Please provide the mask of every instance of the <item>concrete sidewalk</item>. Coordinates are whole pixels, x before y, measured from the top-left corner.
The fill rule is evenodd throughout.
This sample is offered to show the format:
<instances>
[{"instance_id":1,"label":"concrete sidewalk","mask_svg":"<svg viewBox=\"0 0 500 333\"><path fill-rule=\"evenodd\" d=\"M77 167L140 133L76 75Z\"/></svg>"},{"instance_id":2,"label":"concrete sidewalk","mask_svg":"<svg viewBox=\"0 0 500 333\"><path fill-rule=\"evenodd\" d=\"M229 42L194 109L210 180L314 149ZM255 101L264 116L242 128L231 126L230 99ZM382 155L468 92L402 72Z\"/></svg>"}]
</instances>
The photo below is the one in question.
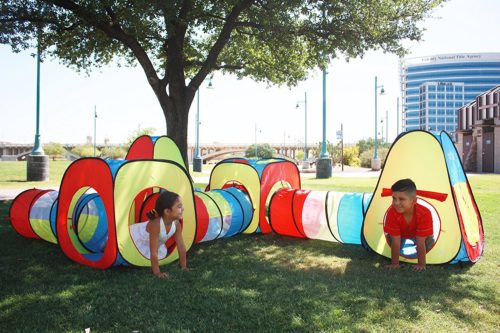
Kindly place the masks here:
<instances>
[{"instance_id":1,"label":"concrete sidewalk","mask_svg":"<svg viewBox=\"0 0 500 333\"><path fill-rule=\"evenodd\" d=\"M368 168L364 168L344 166L344 171L342 171L340 166L335 166L332 171L332 177L380 177L380 171L373 171ZM30 188L8 189L0 189L0 201L9 200L13 200L18 194ZM305 170L300 170L301 178L316 178L316 170L313 168ZM194 177L194 183L208 183L209 181L210 174L205 175L207 176ZM49 189L57 190L60 188L58 187L52 187ZM38 187L41 189L47 189L44 187Z\"/></svg>"},{"instance_id":2,"label":"concrete sidewalk","mask_svg":"<svg viewBox=\"0 0 500 333\"><path fill-rule=\"evenodd\" d=\"M332 177L374 177L376 178L380 176L380 171L373 171L369 168L355 167L347 166L345 165L343 169L339 164L333 167L332 173ZM311 168L306 170L299 169L300 173L301 173L301 177L308 178L316 178L316 172L315 168Z\"/></svg>"},{"instance_id":3,"label":"concrete sidewalk","mask_svg":"<svg viewBox=\"0 0 500 333\"><path fill-rule=\"evenodd\" d=\"M344 166L343 172L341 166L338 165L333 168L332 173L332 177L359 178L363 177L370 178L377 178L381 175L381 171L373 171L369 168L354 167ZM8 189L4 189L0 188L0 201L8 200L12 200L20 193L30 188ZM316 171L313 167L309 169L305 170L299 169L301 178L311 179L316 177ZM201 184L208 184L210 175L210 173L207 173L201 176L194 177L194 183ZM483 174L477 173L467 173L467 177L481 176ZM60 187L51 187L50 189L58 190ZM46 187L36 187L42 189L46 189Z\"/></svg>"},{"instance_id":4,"label":"concrete sidewalk","mask_svg":"<svg viewBox=\"0 0 500 333\"><path fill-rule=\"evenodd\" d=\"M12 200L14 198L20 193L26 189L0 189L0 201L8 200Z\"/></svg>"},{"instance_id":5,"label":"concrete sidewalk","mask_svg":"<svg viewBox=\"0 0 500 333\"><path fill-rule=\"evenodd\" d=\"M380 176L380 171L373 171L369 168L353 167L348 166L344 166L344 170L342 170L341 166L335 166L332 171L332 177L350 177L354 178L358 177L377 178ZM301 178L306 178L310 179L316 177L316 168L311 168L306 170L299 169L300 174ZM194 177L193 179L195 183L208 183L210 175L208 172L205 176Z\"/></svg>"},{"instance_id":6,"label":"concrete sidewalk","mask_svg":"<svg viewBox=\"0 0 500 333\"><path fill-rule=\"evenodd\" d=\"M0 201L8 200L12 200L13 199L19 194L24 191L33 188L31 187L27 188L17 189L0 189ZM53 187L49 188L45 187L38 187L36 188L43 189L49 189L58 190L58 187Z\"/></svg>"}]
</instances>

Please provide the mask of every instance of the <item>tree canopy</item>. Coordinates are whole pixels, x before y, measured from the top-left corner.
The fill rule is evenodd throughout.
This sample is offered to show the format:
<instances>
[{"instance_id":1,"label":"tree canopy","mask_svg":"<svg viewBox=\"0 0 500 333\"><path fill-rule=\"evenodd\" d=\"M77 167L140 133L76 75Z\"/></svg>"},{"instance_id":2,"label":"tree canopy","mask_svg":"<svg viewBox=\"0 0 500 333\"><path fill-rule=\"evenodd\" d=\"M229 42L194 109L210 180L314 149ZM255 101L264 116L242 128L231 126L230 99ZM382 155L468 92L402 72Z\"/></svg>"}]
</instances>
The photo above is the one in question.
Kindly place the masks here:
<instances>
[{"instance_id":1,"label":"tree canopy","mask_svg":"<svg viewBox=\"0 0 500 333\"><path fill-rule=\"evenodd\" d=\"M275 149L270 145L266 143L267 144L253 144L248 147L245 152L245 157L253 158L251 157L253 157L261 159L267 158L271 158L273 157L275 153Z\"/></svg>"},{"instance_id":2,"label":"tree canopy","mask_svg":"<svg viewBox=\"0 0 500 333\"><path fill-rule=\"evenodd\" d=\"M219 71L271 84L292 86L305 79L312 68L326 66L331 59L340 56L348 58L362 56L367 50L378 49L403 56L405 50L401 41L422 39L422 28L417 24L431 13L432 9L446 0L190 0L170 0L166 1L124 0L83 1L61 0L3 0L0 5L0 43L10 45L15 52L39 45L42 56L56 58L69 67L88 72L93 68L103 66L115 61L125 65L140 65L159 102L165 116L167 133L179 145L186 161L188 113L195 94L203 80L212 72Z\"/></svg>"}]
</instances>

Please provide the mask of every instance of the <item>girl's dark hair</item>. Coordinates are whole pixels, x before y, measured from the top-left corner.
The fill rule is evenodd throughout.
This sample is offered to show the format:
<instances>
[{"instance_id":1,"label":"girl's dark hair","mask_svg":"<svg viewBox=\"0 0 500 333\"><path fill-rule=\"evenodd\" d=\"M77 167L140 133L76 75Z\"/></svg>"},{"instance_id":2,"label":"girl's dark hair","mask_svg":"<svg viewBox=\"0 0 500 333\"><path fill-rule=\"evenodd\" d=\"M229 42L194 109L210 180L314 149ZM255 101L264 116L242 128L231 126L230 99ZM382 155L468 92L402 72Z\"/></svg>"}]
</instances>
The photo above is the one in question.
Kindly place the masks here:
<instances>
[{"instance_id":1,"label":"girl's dark hair","mask_svg":"<svg viewBox=\"0 0 500 333\"><path fill-rule=\"evenodd\" d=\"M416 186L414 182L411 179L407 178L408 179L403 179L399 180L392 185L391 190L394 192L404 192L410 194L411 196L415 196L416 194Z\"/></svg>"},{"instance_id":2,"label":"girl's dark hair","mask_svg":"<svg viewBox=\"0 0 500 333\"><path fill-rule=\"evenodd\" d=\"M176 193L165 190L160 193L160 194L157 199L155 205L155 209L152 210L147 213L146 214L149 219L153 219L156 217L161 216L164 210L168 208L168 209L172 209L173 206L179 197L180 196Z\"/></svg>"}]
</instances>

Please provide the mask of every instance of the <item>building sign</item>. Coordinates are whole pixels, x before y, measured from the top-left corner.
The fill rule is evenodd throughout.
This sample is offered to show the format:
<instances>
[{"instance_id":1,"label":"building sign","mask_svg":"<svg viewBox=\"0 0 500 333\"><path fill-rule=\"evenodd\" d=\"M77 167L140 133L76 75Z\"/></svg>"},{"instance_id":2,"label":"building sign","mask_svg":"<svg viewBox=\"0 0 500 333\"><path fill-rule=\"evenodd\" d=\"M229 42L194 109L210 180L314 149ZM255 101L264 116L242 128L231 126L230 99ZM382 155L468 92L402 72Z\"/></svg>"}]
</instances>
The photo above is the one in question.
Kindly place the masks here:
<instances>
[{"instance_id":1,"label":"building sign","mask_svg":"<svg viewBox=\"0 0 500 333\"><path fill-rule=\"evenodd\" d=\"M403 66L412 65L424 64L437 63L460 62L465 61L469 62L478 61L500 61L500 53L465 53L461 54L448 54L428 56L412 58L405 58L403 61Z\"/></svg>"}]
</instances>

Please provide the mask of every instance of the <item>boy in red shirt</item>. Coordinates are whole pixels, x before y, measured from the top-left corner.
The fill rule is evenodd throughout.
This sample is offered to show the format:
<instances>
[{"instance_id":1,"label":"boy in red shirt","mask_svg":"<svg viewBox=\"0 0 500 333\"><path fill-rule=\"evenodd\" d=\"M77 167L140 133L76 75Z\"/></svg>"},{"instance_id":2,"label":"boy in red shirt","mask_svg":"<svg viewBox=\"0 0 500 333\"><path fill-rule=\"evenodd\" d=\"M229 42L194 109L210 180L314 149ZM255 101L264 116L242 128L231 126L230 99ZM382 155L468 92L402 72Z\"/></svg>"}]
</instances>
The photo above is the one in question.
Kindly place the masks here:
<instances>
[{"instance_id":1,"label":"boy in red shirt","mask_svg":"<svg viewBox=\"0 0 500 333\"><path fill-rule=\"evenodd\" d=\"M394 269L399 268L399 259L402 239L415 239L418 262L413 268L414 271L422 271L426 269L426 255L427 251L433 243L433 225L431 212L425 207L417 203L416 188L415 183L410 179L402 179L393 184L391 188L392 192L392 205L388 210L384 227L384 231L391 248L391 263L387 265L387 269Z\"/></svg>"}]
</instances>

